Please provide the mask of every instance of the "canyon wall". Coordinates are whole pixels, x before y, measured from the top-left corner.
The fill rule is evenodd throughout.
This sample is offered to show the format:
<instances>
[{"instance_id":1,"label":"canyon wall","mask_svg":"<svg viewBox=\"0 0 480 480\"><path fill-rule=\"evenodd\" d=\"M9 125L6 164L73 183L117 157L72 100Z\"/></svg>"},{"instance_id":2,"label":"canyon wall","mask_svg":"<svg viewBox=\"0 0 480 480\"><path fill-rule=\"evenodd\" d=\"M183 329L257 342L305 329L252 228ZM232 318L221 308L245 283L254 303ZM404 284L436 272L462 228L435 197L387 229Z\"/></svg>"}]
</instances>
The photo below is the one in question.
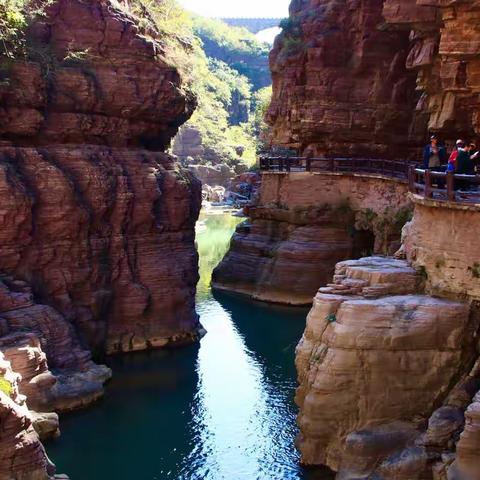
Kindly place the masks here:
<instances>
[{"instance_id":1,"label":"canyon wall","mask_svg":"<svg viewBox=\"0 0 480 480\"><path fill-rule=\"evenodd\" d=\"M296 361L300 384L295 398L300 410L298 421L300 428L298 443L303 463L310 465L326 465L338 472L336 479L380 479L411 480L433 478L440 480L476 480L469 472L478 471L478 445L474 442L478 435L478 401L469 405L480 384L477 338L480 317L477 310L464 301L443 299L423 294L424 276L405 261L382 257L372 257L339 263L336 268L334 280L328 287L320 288L308 317L305 333L297 348ZM458 441L458 458L454 455ZM464 412L469 407L465 423Z\"/></svg>"},{"instance_id":2,"label":"canyon wall","mask_svg":"<svg viewBox=\"0 0 480 480\"><path fill-rule=\"evenodd\" d=\"M55 308L72 324L89 347L109 352L130 351L190 340L196 337L199 326L194 307L194 297L197 278L197 256L194 246L194 226L200 206L200 184L163 151L181 123L190 115L194 104L182 91L182 82L178 71L166 63L162 43L141 33L132 19L108 2L61 0L50 6L46 17L32 26L33 49L43 49L50 55L45 62L17 62L10 68L8 83L0 86L0 195L2 207L0 219L0 271L30 284L36 299Z\"/></svg>"},{"instance_id":3,"label":"canyon wall","mask_svg":"<svg viewBox=\"0 0 480 480\"><path fill-rule=\"evenodd\" d=\"M423 198L413 194L411 197L415 205L415 214L412 221L405 227L403 247L406 258L414 265L422 269L426 278L427 291L435 295L460 297L480 301L480 255L477 248L480 229L478 222L480 206L438 201Z\"/></svg>"},{"instance_id":4,"label":"canyon wall","mask_svg":"<svg viewBox=\"0 0 480 480\"><path fill-rule=\"evenodd\" d=\"M298 388L296 400L300 408L298 444L304 464L330 466L341 480L393 479L477 480L480 476L478 402L480 379L478 338L480 258L476 249L478 233L478 208L408 197L414 205L413 219L404 229L404 244L398 254L409 261L372 257L338 263L332 280L316 277L320 288L308 318L305 333L297 349ZM410 159L421 160L420 148L427 140L429 132L437 132L448 145L460 137L473 138L479 133L479 34L480 2L427 0L292 0L289 21L283 23L283 33L277 39L270 58L273 78L273 100L266 118L272 127L272 144L295 149L301 154ZM324 189L331 176L325 174L306 184L300 174L292 171L287 181L270 182L264 173L260 206L253 209L252 220L233 240L231 255L239 259L256 256L257 262L246 262L235 273L232 268L222 274L234 279L252 271L263 280L267 277L257 252L268 254L272 236L279 237L270 220L262 233L259 218L273 216L262 202L270 200L277 219L299 207L294 198L285 194L287 182L297 183L296 195L319 210L322 205L315 188ZM308 263L297 257L282 274L288 291L295 290L297 279L319 261L313 256ZM378 204L391 209L399 201L383 193L376 198L366 195L364 207L373 211ZM313 235L308 253L328 249L325 225ZM281 254L292 259L300 249L291 241ZM356 177L348 189L355 193L360 180ZM329 198L336 199L341 188L329 192ZM319 220L310 217L309 229ZM345 245L339 235L334 244ZM408 203L405 190L399 198ZM272 260L269 272L277 267ZM355 229L359 225L355 211Z\"/></svg>"},{"instance_id":5,"label":"canyon wall","mask_svg":"<svg viewBox=\"0 0 480 480\"><path fill-rule=\"evenodd\" d=\"M111 370L93 363L91 351L99 354L131 351L194 342L202 333L194 303L198 271L194 229L201 203L201 184L195 177L164 152L181 124L190 117L195 104L170 56L170 44L156 31L153 23L141 22L108 0L59 0L49 4L44 15L27 29L26 58L8 62L0 84L0 357L6 366L0 365L0 478L47 479L55 473L38 439L58 436L58 412L82 407L100 398Z\"/></svg>"},{"instance_id":6,"label":"canyon wall","mask_svg":"<svg viewBox=\"0 0 480 480\"><path fill-rule=\"evenodd\" d=\"M310 304L318 288L330 281L336 262L373 253L393 253L399 246L401 228L411 213L411 205L407 197L407 185L403 182L372 175L360 175L300 173L289 174L263 173L259 202L248 210L249 220L238 227L232 241L230 250L213 274L213 288L245 294L260 300L290 304Z\"/></svg>"},{"instance_id":7,"label":"canyon wall","mask_svg":"<svg viewBox=\"0 0 480 480\"><path fill-rule=\"evenodd\" d=\"M270 60L273 78L273 99L267 118L272 127L272 143L298 149L301 153L403 158L419 156L418 148L426 141L428 131L436 131L449 143L461 136L471 137L479 133L478 115L480 48L478 43L480 4L477 0L444 2L437 0L293 0L290 9L290 22L276 41Z\"/></svg>"}]
</instances>

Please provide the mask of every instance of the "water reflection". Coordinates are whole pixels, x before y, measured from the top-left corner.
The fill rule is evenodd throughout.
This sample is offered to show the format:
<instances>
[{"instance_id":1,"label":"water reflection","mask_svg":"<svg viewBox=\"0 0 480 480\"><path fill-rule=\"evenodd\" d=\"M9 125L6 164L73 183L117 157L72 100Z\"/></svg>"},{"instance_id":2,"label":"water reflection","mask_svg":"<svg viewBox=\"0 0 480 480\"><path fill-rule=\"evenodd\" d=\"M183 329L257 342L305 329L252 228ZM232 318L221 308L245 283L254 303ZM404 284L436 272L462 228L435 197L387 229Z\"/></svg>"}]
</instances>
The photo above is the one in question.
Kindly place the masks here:
<instances>
[{"instance_id":1,"label":"water reflection","mask_svg":"<svg viewBox=\"0 0 480 480\"><path fill-rule=\"evenodd\" d=\"M227 215L205 218L207 228L197 235L202 280L199 285L198 310L208 334L203 338L200 345L178 350L159 351L112 358L109 362L114 371L114 379L108 387L105 399L97 407L62 418L62 439L47 445L49 452L61 471L69 474L73 480L96 479L137 480L157 479L202 480L277 480L327 478L322 474L311 475L298 467L298 456L293 444L296 432L293 398L295 387L294 348L304 328L305 311L278 308L224 295L212 295L208 286L212 269L224 254L237 220Z\"/></svg>"}]
</instances>

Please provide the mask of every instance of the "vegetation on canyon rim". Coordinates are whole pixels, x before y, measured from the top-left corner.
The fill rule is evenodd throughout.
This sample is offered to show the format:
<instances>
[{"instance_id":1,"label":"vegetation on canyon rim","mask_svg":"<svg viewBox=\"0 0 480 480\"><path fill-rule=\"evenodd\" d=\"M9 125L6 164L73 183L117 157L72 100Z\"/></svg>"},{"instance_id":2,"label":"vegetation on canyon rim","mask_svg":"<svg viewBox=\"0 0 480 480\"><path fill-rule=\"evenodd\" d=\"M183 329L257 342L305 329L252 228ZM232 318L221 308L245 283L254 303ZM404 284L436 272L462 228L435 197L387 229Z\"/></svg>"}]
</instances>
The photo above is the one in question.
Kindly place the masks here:
<instances>
[{"instance_id":1,"label":"vegetation on canyon rim","mask_svg":"<svg viewBox=\"0 0 480 480\"><path fill-rule=\"evenodd\" d=\"M244 147L243 161L250 165L255 163L257 151L261 146L259 138L266 128L263 119L263 113L269 103L271 88L259 89L262 84L261 77L268 68L258 66L259 60L266 60L270 48L245 29L229 27L222 22L190 15L173 0L154 1L150 0L133 0L126 2L111 0L113 4L135 20L145 38L161 38L163 60L175 67L182 73L184 91L197 99L197 109L188 124L200 132L205 149L220 163L229 163L238 156L234 149L240 145ZM8 71L8 61L21 56L40 62L49 75L54 74L55 67L66 66L73 61L87 63L92 60L86 52L76 51L74 45L65 59L58 59L48 52L48 47L31 44L25 34L26 28L31 20L41 14L50 1L36 2L29 0L0 0L0 19L1 63L4 71ZM246 112L246 118L237 119L234 112L239 109ZM206 54L206 44L216 53Z\"/></svg>"},{"instance_id":2,"label":"vegetation on canyon rim","mask_svg":"<svg viewBox=\"0 0 480 480\"><path fill-rule=\"evenodd\" d=\"M185 90L196 97L198 105L196 110L187 125L193 127L200 132L204 148L220 163L230 163L232 159L236 158L235 147L241 145L246 149L242 159L248 164L255 164L260 133L266 129L260 112L264 111L269 101L270 89L259 91L261 68L252 65L258 64L258 59L267 59L269 46L260 42L246 29L229 27L223 22L191 15L181 8L175 0L165 0L161 3L150 0L135 0L127 4L119 3L118 7L139 19L139 25L147 36L153 29L160 36L165 47L165 60L180 70L183 78ZM234 112L235 106L248 112L248 116L240 121L236 120Z\"/></svg>"}]
</instances>

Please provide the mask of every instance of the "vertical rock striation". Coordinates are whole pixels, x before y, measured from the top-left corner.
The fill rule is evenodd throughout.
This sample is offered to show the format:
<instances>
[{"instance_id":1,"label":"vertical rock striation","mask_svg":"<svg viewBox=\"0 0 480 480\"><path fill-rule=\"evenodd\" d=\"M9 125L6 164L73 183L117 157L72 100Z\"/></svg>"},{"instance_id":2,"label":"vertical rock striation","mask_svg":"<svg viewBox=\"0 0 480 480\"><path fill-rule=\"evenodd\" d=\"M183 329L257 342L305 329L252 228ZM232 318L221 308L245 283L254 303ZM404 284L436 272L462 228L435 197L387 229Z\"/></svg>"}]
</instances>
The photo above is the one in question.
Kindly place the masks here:
<instances>
[{"instance_id":1,"label":"vertical rock striation","mask_svg":"<svg viewBox=\"0 0 480 480\"><path fill-rule=\"evenodd\" d=\"M401 157L408 152L407 140L417 97L415 93L415 73L407 70L405 65L409 50L408 32L387 30L382 12L384 2L377 0L293 0L290 7L290 20L282 35L277 38L270 59L273 81L273 100L266 119L272 126L272 142L315 155L332 154L351 156Z\"/></svg>"},{"instance_id":2,"label":"vertical rock striation","mask_svg":"<svg viewBox=\"0 0 480 480\"><path fill-rule=\"evenodd\" d=\"M440 453L449 451L447 444L463 425L463 413L472 385L462 378L475 357L474 332L478 327L478 319L471 315L468 303L441 299L418 294L421 280L407 262L380 257L338 263L333 284L319 290L308 318L306 331L297 349L297 366L300 384L295 398L300 408L299 423L301 433L298 442L304 464L327 465L339 473L337 478L423 479L431 472L434 460L443 458Z\"/></svg>"},{"instance_id":3,"label":"vertical rock striation","mask_svg":"<svg viewBox=\"0 0 480 480\"><path fill-rule=\"evenodd\" d=\"M480 48L478 43L480 4L477 0L444 2L439 0L293 0L290 9L290 20L282 35L278 37L271 55L273 82L273 101L267 117L272 127L272 143L298 149L303 153L404 158L415 154L429 131L439 132L447 141L453 141L460 136L470 137L479 134Z\"/></svg>"},{"instance_id":4,"label":"vertical rock striation","mask_svg":"<svg viewBox=\"0 0 480 480\"><path fill-rule=\"evenodd\" d=\"M92 348L112 352L136 350L194 340L200 325L194 309L194 296L197 277L197 257L194 246L194 226L200 206L200 185L196 180L163 151L177 129L191 114L194 102L182 92L182 80L177 70L166 62L163 40L152 31L141 31L134 20L107 1L60 0L49 7L46 17L31 27L32 48L47 52L42 62L19 62L11 68L8 85L0 87L0 195L2 207L0 218L0 271L29 283L36 299L53 307L74 325L82 340Z\"/></svg>"},{"instance_id":5,"label":"vertical rock striation","mask_svg":"<svg viewBox=\"0 0 480 480\"><path fill-rule=\"evenodd\" d=\"M0 392L0 478L31 480L52 478L54 471L38 438L58 435L58 418L54 412L82 407L100 397L111 370L93 363L91 353L124 352L194 341L202 333L194 303L198 269L193 231L201 203L201 184L164 152L179 126L190 117L196 102L186 91L181 74L171 63L166 39L152 26L124 12L122 4L108 0L59 0L49 3L44 16L37 19L27 32L28 59L12 62L0 87L0 375L5 392Z\"/></svg>"}]
</instances>

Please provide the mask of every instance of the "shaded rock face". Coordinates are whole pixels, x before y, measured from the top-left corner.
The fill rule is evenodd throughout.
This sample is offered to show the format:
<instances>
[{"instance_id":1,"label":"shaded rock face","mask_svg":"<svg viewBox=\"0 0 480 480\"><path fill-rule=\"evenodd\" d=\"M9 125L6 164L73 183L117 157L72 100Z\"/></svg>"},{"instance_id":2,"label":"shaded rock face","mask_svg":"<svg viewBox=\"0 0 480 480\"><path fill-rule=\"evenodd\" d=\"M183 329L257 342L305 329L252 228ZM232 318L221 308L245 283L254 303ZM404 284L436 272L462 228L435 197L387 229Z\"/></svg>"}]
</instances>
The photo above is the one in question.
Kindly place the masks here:
<instances>
[{"instance_id":1,"label":"shaded rock face","mask_svg":"<svg viewBox=\"0 0 480 480\"><path fill-rule=\"evenodd\" d=\"M478 393L471 404L468 408L465 415L465 428L462 433L459 441L457 445L457 459L451 470L451 478L462 478L469 479L480 478L480 464L479 460L480 456L480 393Z\"/></svg>"},{"instance_id":2,"label":"shaded rock face","mask_svg":"<svg viewBox=\"0 0 480 480\"><path fill-rule=\"evenodd\" d=\"M153 31L140 31L134 20L106 0L60 0L51 4L42 18L29 28L30 55L40 61L19 61L10 66L7 81L0 84L0 379L5 377L12 391L0 392L0 478L41 480L53 477L54 468L48 460L39 439L58 436L58 412L84 407L100 397L111 370L93 363L90 350L109 353L131 351L197 340L200 328L194 304L198 265L194 241L194 228L201 202L201 183L163 152L178 128L190 116L195 102L184 93L180 73L167 63L162 38Z\"/></svg>"},{"instance_id":3,"label":"shaded rock face","mask_svg":"<svg viewBox=\"0 0 480 480\"><path fill-rule=\"evenodd\" d=\"M378 0L294 0L290 7L291 26L276 40L270 59L273 81L273 100L266 119L272 126L272 143L317 155L329 153L358 156L401 157L407 153L407 140L417 97L415 90L415 72L406 70L405 65L409 49L408 32L388 31L384 28L385 20L382 14L383 2Z\"/></svg>"},{"instance_id":4,"label":"shaded rock face","mask_svg":"<svg viewBox=\"0 0 480 480\"><path fill-rule=\"evenodd\" d=\"M214 288L246 294L260 300L290 304L310 304L319 287L329 282L337 262L350 258L357 258L375 252L389 253L395 251L399 244L401 228L410 210L410 204L406 196L406 184L378 177L338 175L324 175L295 173L291 175L283 174L263 174L259 201L257 206L248 210L249 220L238 227L229 251L212 276Z\"/></svg>"},{"instance_id":5,"label":"shaded rock face","mask_svg":"<svg viewBox=\"0 0 480 480\"><path fill-rule=\"evenodd\" d=\"M196 339L199 325L194 308L194 297L197 278L197 256L194 246L194 225L200 208L201 194L200 183L162 152L178 128L191 114L193 103L183 92L178 70L166 64L161 38L153 39L155 31L143 36L134 21L107 1L60 1L49 7L46 18L33 25L30 34L38 45L48 51L49 59L42 63L20 62L12 66L9 84L0 88L0 204L0 271L29 283L36 301L50 305L75 327L81 339L92 348L110 353L143 349ZM85 56L73 61L78 52Z\"/></svg>"},{"instance_id":6,"label":"shaded rock face","mask_svg":"<svg viewBox=\"0 0 480 480\"><path fill-rule=\"evenodd\" d=\"M404 158L415 154L417 148L425 139L429 130L441 133L445 140L453 141L460 136L471 136L479 133L478 107L480 51L478 43L480 6L479 1L453 2L414 0L293 0L290 9L291 24L277 40L271 55L273 82L273 101L267 117L272 127L272 143L295 148L305 153Z\"/></svg>"},{"instance_id":7,"label":"shaded rock face","mask_svg":"<svg viewBox=\"0 0 480 480\"><path fill-rule=\"evenodd\" d=\"M409 480L431 478L433 471L447 471L453 458L454 442L463 427L463 412L478 385L478 370L470 372L475 357L474 332L478 327L478 320L467 303L419 295L421 280L407 262L383 257L370 257L337 264L333 284L319 290L308 318L305 333L298 347L296 360L300 385L295 399L300 408L298 444L305 464L326 465L338 472L337 479L368 479L373 478ZM464 433L465 457L469 456L469 433Z\"/></svg>"}]
</instances>

